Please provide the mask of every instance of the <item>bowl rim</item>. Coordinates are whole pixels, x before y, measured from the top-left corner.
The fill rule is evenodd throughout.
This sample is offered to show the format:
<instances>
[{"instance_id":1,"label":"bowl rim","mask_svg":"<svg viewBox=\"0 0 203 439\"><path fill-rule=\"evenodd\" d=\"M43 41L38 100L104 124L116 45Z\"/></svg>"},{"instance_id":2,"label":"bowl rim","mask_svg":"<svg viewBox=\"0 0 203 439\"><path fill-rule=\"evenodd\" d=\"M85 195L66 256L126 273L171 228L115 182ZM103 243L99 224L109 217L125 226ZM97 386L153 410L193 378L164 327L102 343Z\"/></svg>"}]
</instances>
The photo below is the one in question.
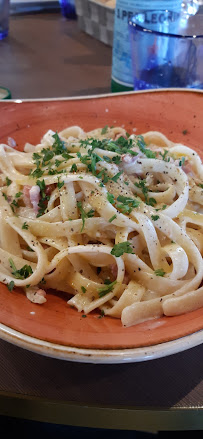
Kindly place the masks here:
<instances>
[{"instance_id":1,"label":"bowl rim","mask_svg":"<svg viewBox=\"0 0 203 439\"><path fill-rule=\"evenodd\" d=\"M26 102L40 102L63 101L73 101L82 100L89 99L87 100L95 99L110 98L120 96L132 95L139 94L156 93L160 93L167 92L165 93L176 92L184 93L186 92L191 94L195 93L199 94L203 94L203 90L198 88L190 89L188 88L173 87L169 88L164 88L140 90L127 91L125 92L107 93L90 95L66 96L61 97L39 98L16 98L0 100L0 105L6 103L10 104L14 103L19 104Z\"/></svg>"},{"instance_id":2,"label":"bowl rim","mask_svg":"<svg viewBox=\"0 0 203 439\"><path fill-rule=\"evenodd\" d=\"M69 361L99 364L116 364L140 362L162 358L171 355L182 352L197 346L203 343L203 330L198 331L180 338L150 346L137 348L115 349L107 349L79 348L70 346L62 345L33 337L11 328L3 324L0 324L0 338L3 340L34 353L41 354L48 357Z\"/></svg>"}]
</instances>

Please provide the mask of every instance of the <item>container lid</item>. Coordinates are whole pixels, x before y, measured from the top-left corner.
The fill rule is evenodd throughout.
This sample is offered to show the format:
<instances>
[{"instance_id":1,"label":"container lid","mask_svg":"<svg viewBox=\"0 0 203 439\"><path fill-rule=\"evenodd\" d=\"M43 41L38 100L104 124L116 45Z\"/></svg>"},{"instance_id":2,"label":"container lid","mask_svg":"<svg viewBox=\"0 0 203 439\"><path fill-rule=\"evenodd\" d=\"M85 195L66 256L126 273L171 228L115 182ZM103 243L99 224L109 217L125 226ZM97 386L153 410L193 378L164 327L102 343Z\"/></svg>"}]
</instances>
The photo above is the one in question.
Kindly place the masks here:
<instances>
[{"instance_id":1,"label":"container lid","mask_svg":"<svg viewBox=\"0 0 203 439\"><path fill-rule=\"evenodd\" d=\"M10 90L4 87L1 87L0 85L0 100L5 99L11 99L11 94Z\"/></svg>"}]
</instances>

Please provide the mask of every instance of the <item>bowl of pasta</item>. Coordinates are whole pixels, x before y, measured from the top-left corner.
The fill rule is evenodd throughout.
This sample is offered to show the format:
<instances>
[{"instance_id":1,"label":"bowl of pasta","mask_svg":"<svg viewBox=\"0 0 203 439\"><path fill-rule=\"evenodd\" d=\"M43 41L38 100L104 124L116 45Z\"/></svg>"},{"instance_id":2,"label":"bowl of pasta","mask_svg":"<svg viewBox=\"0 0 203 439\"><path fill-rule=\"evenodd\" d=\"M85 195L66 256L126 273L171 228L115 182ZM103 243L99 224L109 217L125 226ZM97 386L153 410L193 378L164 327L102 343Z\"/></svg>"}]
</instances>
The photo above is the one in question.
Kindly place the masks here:
<instances>
[{"instance_id":1,"label":"bowl of pasta","mask_svg":"<svg viewBox=\"0 0 203 439\"><path fill-rule=\"evenodd\" d=\"M0 337L25 348L53 357L77 361L112 363L127 361L142 361L169 355L199 344L203 341L203 151L201 125L203 102L203 92L171 89L77 98L0 102L0 210L1 214L0 243Z\"/></svg>"}]
</instances>

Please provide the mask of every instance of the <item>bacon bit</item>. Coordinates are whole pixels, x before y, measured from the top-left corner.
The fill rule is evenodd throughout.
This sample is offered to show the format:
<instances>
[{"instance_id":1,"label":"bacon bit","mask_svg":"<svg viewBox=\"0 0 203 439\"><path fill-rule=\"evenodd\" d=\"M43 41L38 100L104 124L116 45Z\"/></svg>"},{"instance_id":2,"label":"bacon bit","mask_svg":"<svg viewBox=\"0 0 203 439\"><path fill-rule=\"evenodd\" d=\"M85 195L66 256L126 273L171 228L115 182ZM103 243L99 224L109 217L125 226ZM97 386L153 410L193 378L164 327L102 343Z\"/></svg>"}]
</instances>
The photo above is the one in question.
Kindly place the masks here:
<instances>
[{"instance_id":1,"label":"bacon bit","mask_svg":"<svg viewBox=\"0 0 203 439\"><path fill-rule=\"evenodd\" d=\"M56 184L49 184L51 185L47 185L45 190L45 194L49 196L50 194L51 196L51 194L56 187Z\"/></svg>"},{"instance_id":2,"label":"bacon bit","mask_svg":"<svg viewBox=\"0 0 203 439\"><path fill-rule=\"evenodd\" d=\"M124 165L127 164L127 165L132 164L133 164L138 160L136 159L140 158L140 154L138 152L138 155L134 156L131 155L127 153L128 154L125 154L121 155L121 158Z\"/></svg>"},{"instance_id":3,"label":"bacon bit","mask_svg":"<svg viewBox=\"0 0 203 439\"><path fill-rule=\"evenodd\" d=\"M126 273L125 273L123 282L124 284L128 284L130 281L130 276Z\"/></svg>"},{"instance_id":4,"label":"bacon bit","mask_svg":"<svg viewBox=\"0 0 203 439\"><path fill-rule=\"evenodd\" d=\"M188 160L182 167L182 169L186 174L191 176L192 178L194 175L193 170L190 162Z\"/></svg>"},{"instance_id":5,"label":"bacon bit","mask_svg":"<svg viewBox=\"0 0 203 439\"><path fill-rule=\"evenodd\" d=\"M118 269L117 267L117 264L111 264L110 266L110 270L114 281L115 279L116 281ZM125 272L124 278L123 281L124 284L128 284L130 280L129 275Z\"/></svg>"},{"instance_id":6,"label":"bacon bit","mask_svg":"<svg viewBox=\"0 0 203 439\"><path fill-rule=\"evenodd\" d=\"M118 271L117 264L111 264L110 266L110 270L114 280L117 278L117 273Z\"/></svg>"},{"instance_id":7,"label":"bacon bit","mask_svg":"<svg viewBox=\"0 0 203 439\"><path fill-rule=\"evenodd\" d=\"M191 163L188 160L184 162L185 163L181 165L182 170L188 175L193 178L195 177L195 175L193 171ZM174 164L175 166L180 167L180 165L181 159L177 159L175 160L172 158L170 158L170 163Z\"/></svg>"},{"instance_id":8,"label":"bacon bit","mask_svg":"<svg viewBox=\"0 0 203 439\"><path fill-rule=\"evenodd\" d=\"M36 291L36 294L45 298L46 297L46 293L45 290L41 289L40 289Z\"/></svg>"},{"instance_id":9,"label":"bacon bit","mask_svg":"<svg viewBox=\"0 0 203 439\"><path fill-rule=\"evenodd\" d=\"M30 198L31 204L32 202L33 209L35 213L38 213L39 207L38 205L40 200L40 187L37 185L33 186L32 186L29 192Z\"/></svg>"},{"instance_id":10,"label":"bacon bit","mask_svg":"<svg viewBox=\"0 0 203 439\"><path fill-rule=\"evenodd\" d=\"M17 146L16 142L12 137L8 137L7 142L8 142L8 146L12 147L10 148L15 148Z\"/></svg>"},{"instance_id":11,"label":"bacon bit","mask_svg":"<svg viewBox=\"0 0 203 439\"><path fill-rule=\"evenodd\" d=\"M26 185L23 188L23 200L25 204L26 207L32 207L32 205L30 199L30 190L32 186Z\"/></svg>"},{"instance_id":12,"label":"bacon bit","mask_svg":"<svg viewBox=\"0 0 203 439\"><path fill-rule=\"evenodd\" d=\"M129 154L125 154L121 155L121 158L123 162L127 164L131 164L137 160L137 156L133 156Z\"/></svg>"},{"instance_id":13,"label":"bacon bit","mask_svg":"<svg viewBox=\"0 0 203 439\"><path fill-rule=\"evenodd\" d=\"M138 153L136 154L138 155L132 155L128 153L124 154L121 155L121 158L124 163L128 164L132 164L136 162L138 158L139 158L144 155L140 153L140 150L139 153L135 147L132 147L131 150Z\"/></svg>"},{"instance_id":14,"label":"bacon bit","mask_svg":"<svg viewBox=\"0 0 203 439\"><path fill-rule=\"evenodd\" d=\"M26 295L29 300L33 303L42 304L46 302L47 301L46 297L46 293L43 289L39 289L37 285L36 287L32 287L26 288Z\"/></svg>"},{"instance_id":15,"label":"bacon bit","mask_svg":"<svg viewBox=\"0 0 203 439\"><path fill-rule=\"evenodd\" d=\"M36 185L34 186L25 185L23 188L23 200L24 202L26 207L33 207L35 213L38 213L38 209L39 209L38 205L40 198L40 190L39 186Z\"/></svg>"},{"instance_id":16,"label":"bacon bit","mask_svg":"<svg viewBox=\"0 0 203 439\"><path fill-rule=\"evenodd\" d=\"M50 247L48 245L43 243L42 245L43 249L46 249Z\"/></svg>"},{"instance_id":17,"label":"bacon bit","mask_svg":"<svg viewBox=\"0 0 203 439\"><path fill-rule=\"evenodd\" d=\"M133 165L135 165L137 161L142 155L143 154L139 153L135 156L133 156L127 153L128 154L125 154L121 155L122 162L121 166L125 173L130 174L136 175L138 176L142 175L143 172L142 169L139 169L139 165L135 172L133 168ZM134 151L136 151L137 152L135 148ZM133 148L132 149L133 151Z\"/></svg>"}]
</instances>

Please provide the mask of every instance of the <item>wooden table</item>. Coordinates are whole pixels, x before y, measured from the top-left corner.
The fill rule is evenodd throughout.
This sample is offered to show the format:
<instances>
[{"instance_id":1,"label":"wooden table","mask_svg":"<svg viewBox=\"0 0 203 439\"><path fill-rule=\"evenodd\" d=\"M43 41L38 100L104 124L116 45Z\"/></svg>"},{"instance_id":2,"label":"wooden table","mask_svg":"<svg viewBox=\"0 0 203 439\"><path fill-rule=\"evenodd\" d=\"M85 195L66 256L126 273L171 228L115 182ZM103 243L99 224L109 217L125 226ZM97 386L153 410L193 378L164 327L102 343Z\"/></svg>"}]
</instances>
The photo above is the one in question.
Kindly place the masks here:
<instances>
[{"instance_id":1,"label":"wooden table","mask_svg":"<svg viewBox=\"0 0 203 439\"><path fill-rule=\"evenodd\" d=\"M10 29L8 38L0 42L0 85L10 89L13 98L39 98L84 95L106 93L110 92L111 72L111 47L107 46L91 37L79 29L75 20L67 20L59 13L44 13L38 14L18 15L10 17Z\"/></svg>"},{"instance_id":2,"label":"wooden table","mask_svg":"<svg viewBox=\"0 0 203 439\"><path fill-rule=\"evenodd\" d=\"M201 345L184 352L167 357L135 364L101 365L75 363L49 358L30 352L1 340L0 345L0 415L75 426L137 430L146 431L193 430L203 429L203 346ZM59 14L43 14L11 17L9 38L0 43L0 85L10 88L13 98L31 98L69 96L110 92L111 58L111 49L77 29L77 22L64 20Z\"/></svg>"}]
</instances>

